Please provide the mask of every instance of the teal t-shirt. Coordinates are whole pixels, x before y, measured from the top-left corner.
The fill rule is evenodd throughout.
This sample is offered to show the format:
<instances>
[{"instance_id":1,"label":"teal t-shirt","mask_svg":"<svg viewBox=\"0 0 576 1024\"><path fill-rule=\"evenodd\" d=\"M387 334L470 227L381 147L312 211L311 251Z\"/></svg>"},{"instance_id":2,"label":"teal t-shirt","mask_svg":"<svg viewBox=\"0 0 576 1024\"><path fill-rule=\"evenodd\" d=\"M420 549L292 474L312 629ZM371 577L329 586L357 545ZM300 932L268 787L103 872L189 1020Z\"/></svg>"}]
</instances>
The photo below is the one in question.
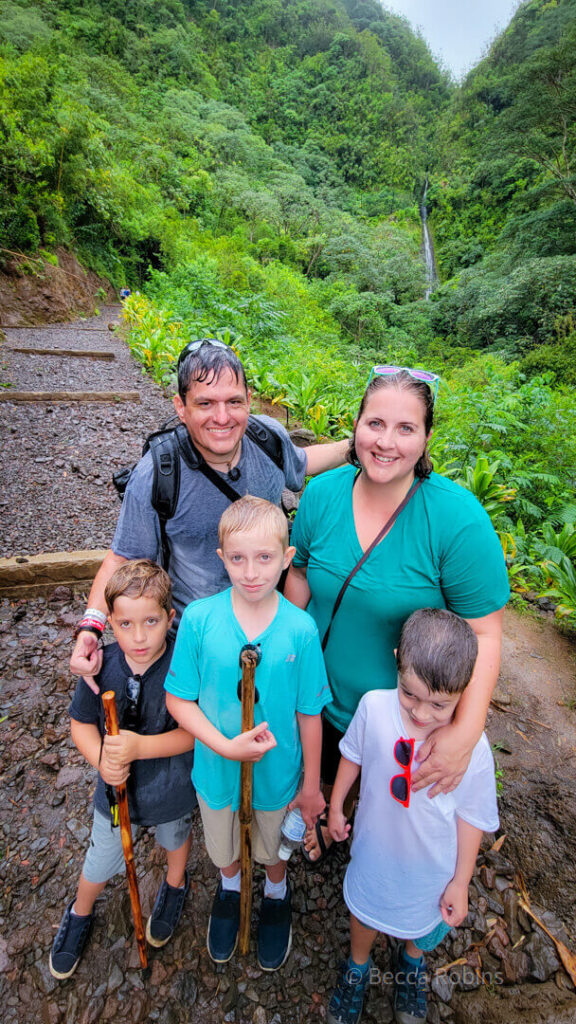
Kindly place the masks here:
<instances>
[{"instance_id":1,"label":"teal t-shirt","mask_svg":"<svg viewBox=\"0 0 576 1024\"><path fill-rule=\"evenodd\" d=\"M255 671L255 684L258 695L254 713L255 725L266 720L278 744L253 766L253 808L266 811L279 810L295 796L302 768L302 753L296 712L317 716L331 699L316 625L311 617L279 595L279 604L275 618L265 631L252 641L260 646L261 660ZM185 609L179 628L172 660L164 688L179 698L198 702L200 708L215 727L230 739L241 732L241 705L237 690L241 674L238 658L247 638L233 613L230 588L222 593L192 603ZM229 805L237 811L240 797L240 762L227 760L197 740L195 749L192 779L198 793L211 808L220 809Z\"/></svg>"},{"instance_id":2,"label":"teal t-shirt","mask_svg":"<svg viewBox=\"0 0 576 1024\"><path fill-rule=\"evenodd\" d=\"M480 618L503 607L509 598L509 586L502 548L486 512L471 492L433 472L417 491L391 529L351 581L333 621L325 657L333 701L325 715L341 732L346 730L362 696L370 690L396 687L397 672L394 654L403 624L413 611L426 607L446 608L465 618ZM320 637L324 637L335 601L342 584L363 553L356 534L352 505L352 487L357 470L350 465L316 476L304 490L290 540L297 547L294 566L306 566L311 598L308 609L318 625Z\"/></svg>"}]
</instances>

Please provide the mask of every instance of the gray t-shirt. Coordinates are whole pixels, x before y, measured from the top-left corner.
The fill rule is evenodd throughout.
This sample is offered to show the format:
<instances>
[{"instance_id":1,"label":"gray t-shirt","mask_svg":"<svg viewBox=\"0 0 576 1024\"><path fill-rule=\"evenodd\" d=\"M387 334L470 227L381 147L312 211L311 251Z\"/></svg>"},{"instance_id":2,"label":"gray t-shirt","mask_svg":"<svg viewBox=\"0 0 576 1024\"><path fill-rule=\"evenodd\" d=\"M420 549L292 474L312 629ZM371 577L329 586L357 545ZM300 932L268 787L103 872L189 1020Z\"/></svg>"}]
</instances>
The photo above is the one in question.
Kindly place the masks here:
<instances>
[{"instance_id":1,"label":"gray t-shirt","mask_svg":"<svg viewBox=\"0 0 576 1024\"><path fill-rule=\"evenodd\" d=\"M180 459L181 476L179 498L175 515L167 522L166 531L170 547L170 559L168 570L173 586L173 600L177 622L189 601L210 596L227 588L230 580L217 553L219 519L231 501L198 470L192 470ZM237 466L240 478L231 483L225 474L221 474L239 495L250 494L264 498L279 506L284 487L297 491L303 486L307 459L304 450L294 446L286 430L275 419L260 415L259 420L281 439L285 470L280 470L266 453L247 436L243 437L241 456ZM161 560L161 541L159 519L151 504L153 477L152 455L148 452L137 465L129 481L112 545L114 553L128 559L147 557L156 560Z\"/></svg>"}]
</instances>

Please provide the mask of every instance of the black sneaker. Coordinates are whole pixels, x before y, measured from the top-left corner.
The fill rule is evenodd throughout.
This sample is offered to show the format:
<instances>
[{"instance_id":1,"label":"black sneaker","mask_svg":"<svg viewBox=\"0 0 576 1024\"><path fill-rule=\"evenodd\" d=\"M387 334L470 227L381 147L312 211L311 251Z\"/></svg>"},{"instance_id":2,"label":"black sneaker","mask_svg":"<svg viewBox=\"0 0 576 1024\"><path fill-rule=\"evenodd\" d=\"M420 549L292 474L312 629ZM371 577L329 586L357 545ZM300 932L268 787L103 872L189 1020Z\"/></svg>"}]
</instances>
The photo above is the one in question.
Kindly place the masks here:
<instances>
[{"instance_id":1,"label":"black sneaker","mask_svg":"<svg viewBox=\"0 0 576 1024\"><path fill-rule=\"evenodd\" d=\"M163 947L170 939L179 922L190 883L188 871L185 871L185 878L183 887L177 888L170 885L164 880L158 892L152 913L147 922L146 929L146 938L150 945L157 948Z\"/></svg>"},{"instance_id":2,"label":"black sneaker","mask_svg":"<svg viewBox=\"0 0 576 1024\"><path fill-rule=\"evenodd\" d=\"M291 891L290 884L287 880L287 890L284 899L274 899L264 896L261 903L257 942L257 955L259 966L266 971L274 971L280 968L285 962L290 952L292 931L291 924Z\"/></svg>"},{"instance_id":3,"label":"black sneaker","mask_svg":"<svg viewBox=\"0 0 576 1024\"><path fill-rule=\"evenodd\" d=\"M49 965L50 972L57 980L65 980L73 974L81 958L94 918L94 914L83 916L73 915L71 912L75 899L66 908L50 952Z\"/></svg>"},{"instance_id":4,"label":"black sneaker","mask_svg":"<svg viewBox=\"0 0 576 1024\"><path fill-rule=\"evenodd\" d=\"M212 960L216 963L226 963L231 959L237 943L240 915L240 893L236 891L224 890L220 880L213 902L208 926L207 939L207 949Z\"/></svg>"},{"instance_id":5,"label":"black sneaker","mask_svg":"<svg viewBox=\"0 0 576 1024\"><path fill-rule=\"evenodd\" d=\"M345 961L341 966L337 984L328 1006L327 1017L328 1024L358 1024L361 1016L370 975L371 960L366 971L360 971L350 966L349 961Z\"/></svg>"},{"instance_id":6,"label":"black sneaker","mask_svg":"<svg viewBox=\"0 0 576 1024\"><path fill-rule=\"evenodd\" d=\"M404 947L400 946L395 961L393 1006L396 1024L425 1024L427 1013L427 989L426 964L423 956L417 965L407 962L403 955Z\"/></svg>"}]
</instances>

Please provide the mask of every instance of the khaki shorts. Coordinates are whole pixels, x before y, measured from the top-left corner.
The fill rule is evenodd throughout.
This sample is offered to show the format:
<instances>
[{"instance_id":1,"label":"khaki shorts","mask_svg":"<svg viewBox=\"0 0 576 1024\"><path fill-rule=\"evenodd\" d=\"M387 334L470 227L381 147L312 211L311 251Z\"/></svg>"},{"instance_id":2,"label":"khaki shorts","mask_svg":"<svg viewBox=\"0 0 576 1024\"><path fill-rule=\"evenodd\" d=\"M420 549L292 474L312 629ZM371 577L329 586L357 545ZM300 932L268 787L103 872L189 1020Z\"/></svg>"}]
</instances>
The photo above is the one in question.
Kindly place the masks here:
<instances>
[{"instance_id":1,"label":"khaki shorts","mask_svg":"<svg viewBox=\"0 0 576 1024\"><path fill-rule=\"evenodd\" d=\"M216 810L210 808L202 798L197 794L203 825L206 850L215 867L224 868L229 866L240 858L240 834L239 813L232 811L230 806ZM286 807L275 811L252 810L252 848L254 860L262 865L273 865L279 862L278 851L281 840L281 825L286 813Z\"/></svg>"}]
</instances>

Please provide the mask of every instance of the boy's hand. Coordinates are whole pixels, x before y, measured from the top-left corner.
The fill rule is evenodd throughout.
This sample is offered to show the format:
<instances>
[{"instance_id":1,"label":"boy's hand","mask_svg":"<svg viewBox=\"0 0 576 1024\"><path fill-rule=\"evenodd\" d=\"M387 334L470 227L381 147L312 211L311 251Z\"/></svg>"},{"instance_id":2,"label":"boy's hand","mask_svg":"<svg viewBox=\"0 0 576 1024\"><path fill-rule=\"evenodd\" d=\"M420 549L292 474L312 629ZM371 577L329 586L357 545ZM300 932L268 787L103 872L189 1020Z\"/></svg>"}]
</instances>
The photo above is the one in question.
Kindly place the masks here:
<instances>
[{"instance_id":1,"label":"boy's hand","mask_svg":"<svg viewBox=\"0 0 576 1024\"><path fill-rule=\"evenodd\" d=\"M121 764L117 763L110 759L110 754L106 747L106 738L113 739L117 737L105 737L100 763L98 767L99 772L104 782L113 786L118 786L126 782L130 773L130 764L126 763Z\"/></svg>"},{"instance_id":2,"label":"boy's hand","mask_svg":"<svg viewBox=\"0 0 576 1024\"><path fill-rule=\"evenodd\" d=\"M107 757L107 763L111 766L118 768L122 766L129 766L132 761L139 759L139 734L126 730L120 730L119 734L115 736L105 735L104 740L103 752Z\"/></svg>"},{"instance_id":3,"label":"boy's hand","mask_svg":"<svg viewBox=\"0 0 576 1024\"><path fill-rule=\"evenodd\" d=\"M308 829L313 828L317 820L324 811L326 804L324 796L320 788L307 790L304 786L294 799L288 805L289 809L299 808L303 819Z\"/></svg>"},{"instance_id":4,"label":"boy's hand","mask_svg":"<svg viewBox=\"0 0 576 1024\"><path fill-rule=\"evenodd\" d=\"M238 735L228 742L226 757L232 760L251 762L259 762L267 752L277 745L276 739L268 729L268 722L263 722L252 729Z\"/></svg>"},{"instance_id":5,"label":"boy's hand","mask_svg":"<svg viewBox=\"0 0 576 1024\"><path fill-rule=\"evenodd\" d=\"M446 888L441 898L440 905L442 916L446 924L452 927L456 927L461 924L467 915L468 911L468 885L456 882L453 878Z\"/></svg>"},{"instance_id":6,"label":"boy's hand","mask_svg":"<svg viewBox=\"0 0 576 1024\"><path fill-rule=\"evenodd\" d=\"M348 838L350 832L351 826L343 812L330 808L328 815L328 831L333 840L338 842L342 842Z\"/></svg>"}]
</instances>

